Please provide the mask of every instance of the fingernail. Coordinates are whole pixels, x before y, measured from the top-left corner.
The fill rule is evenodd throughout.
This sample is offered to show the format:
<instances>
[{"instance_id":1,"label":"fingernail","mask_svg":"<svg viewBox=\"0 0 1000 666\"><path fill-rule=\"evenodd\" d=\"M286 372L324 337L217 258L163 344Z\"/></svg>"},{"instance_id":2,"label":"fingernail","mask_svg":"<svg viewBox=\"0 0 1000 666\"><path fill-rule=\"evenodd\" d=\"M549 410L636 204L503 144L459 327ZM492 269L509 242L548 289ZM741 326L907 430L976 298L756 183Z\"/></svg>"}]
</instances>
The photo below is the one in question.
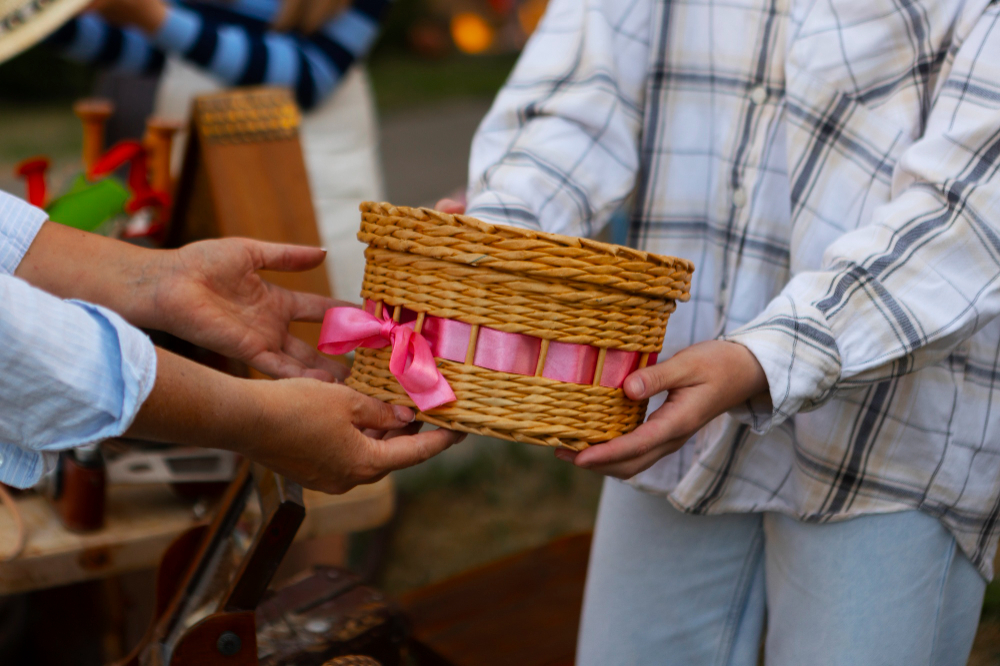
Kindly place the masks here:
<instances>
[{"instance_id":1,"label":"fingernail","mask_svg":"<svg viewBox=\"0 0 1000 666\"><path fill-rule=\"evenodd\" d=\"M406 407L398 405L394 405L393 408L394 413L397 419L406 423L412 423L415 419L415 415L413 411Z\"/></svg>"},{"instance_id":2,"label":"fingernail","mask_svg":"<svg viewBox=\"0 0 1000 666\"><path fill-rule=\"evenodd\" d=\"M645 393L645 387L644 383L640 377L631 377L626 380L626 391L630 396L642 397Z\"/></svg>"},{"instance_id":3,"label":"fingernail","mask_svg":"<svg viewBox=\"0 0 1000 666\"><path fill-rule=\"evenodd\" d=\"M572 460L572 455L564 450L557 450L554 455L559 459L565 462L568 462Z\"/></svg>"}]
</instances>

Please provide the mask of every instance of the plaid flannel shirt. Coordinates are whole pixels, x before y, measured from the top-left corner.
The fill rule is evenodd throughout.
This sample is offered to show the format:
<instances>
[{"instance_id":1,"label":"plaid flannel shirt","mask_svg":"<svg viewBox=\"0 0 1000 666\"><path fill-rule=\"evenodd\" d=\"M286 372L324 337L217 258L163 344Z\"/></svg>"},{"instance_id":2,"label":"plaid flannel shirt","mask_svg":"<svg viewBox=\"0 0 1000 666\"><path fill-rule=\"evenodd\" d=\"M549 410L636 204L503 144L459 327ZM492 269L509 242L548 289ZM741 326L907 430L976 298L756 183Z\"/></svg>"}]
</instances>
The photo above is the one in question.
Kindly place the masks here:
<instances>
[{"instance_id":1,"label":"plaid flannel shirt","mask_svg":"<svg viewBox=\"0 0 1000 666\"><path fill-rule=\"evenodd\" d=\"M679 306L667 329L664 357L698 341L719 337L743 343L759 358L770 384L770 404L751 405L714 420L686 445L632 481L694 513L779 511L814 523L916 508L939 518L985 577L991 576L1000 512L1000 154L1000 6L982 0L555 0L476 136L472 150L468 213L483 219L577 235L592 235L624 204L631 210L630 243L645 250L688 258L696 263L691 302Z\"/></svg>"}]
</instances>

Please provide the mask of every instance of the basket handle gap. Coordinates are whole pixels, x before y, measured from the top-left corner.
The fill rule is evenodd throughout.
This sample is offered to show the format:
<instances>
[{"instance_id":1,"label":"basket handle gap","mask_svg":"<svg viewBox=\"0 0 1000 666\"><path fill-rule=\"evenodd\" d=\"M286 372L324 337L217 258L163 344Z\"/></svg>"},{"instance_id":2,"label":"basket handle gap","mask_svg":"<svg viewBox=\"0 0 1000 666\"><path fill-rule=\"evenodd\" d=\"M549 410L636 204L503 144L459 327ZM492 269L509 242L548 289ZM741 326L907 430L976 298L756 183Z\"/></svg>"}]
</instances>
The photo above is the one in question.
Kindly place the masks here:
<instances>
[{"instance_id":1,"label":"basket handle gap","mask_svg":"<svg viewBox=\"0 0 1000 666\"><path fill-rule=\"evenodd\" d=\"M599 386L601 382L604 367L607 354L607 348L600 348L595 370L592 386Z\"/></svg>"},{"instance_id":2,"label":"basket handle gap","mask_svg":"<svg viewBox=\"0 0 1000 666\"><path fill-rule=\"evenodd\" d=\"M550 344L550 340L546 339L542 339L538 360L534 375L536 377L541 377L544 370L546 359Z\"/></svg>"},{"instance_id":3,"label":"basket handle gap","mask_svg":"<svg viewBox=\"0 0 1000 666\"><path fill-rule=\"evenodd\" d=\"M465 365L473 365L473 363L475 356L478 339L480 328L480 324L475 324L471 326L470 334L470 338L466 354Z\"/></svg>"}]
</instances>

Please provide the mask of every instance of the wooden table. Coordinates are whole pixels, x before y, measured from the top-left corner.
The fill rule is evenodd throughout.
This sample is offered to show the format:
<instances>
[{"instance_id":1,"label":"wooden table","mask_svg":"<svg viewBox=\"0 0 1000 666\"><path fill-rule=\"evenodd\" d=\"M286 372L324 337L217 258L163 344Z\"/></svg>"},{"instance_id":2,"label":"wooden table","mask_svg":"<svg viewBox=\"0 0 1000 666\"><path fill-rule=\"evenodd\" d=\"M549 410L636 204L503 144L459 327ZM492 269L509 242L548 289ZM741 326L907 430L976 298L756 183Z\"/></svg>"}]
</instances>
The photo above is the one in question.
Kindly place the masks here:
<instances>
[{"instance_id":1,"label":"wooden table","mask_svg":"<svg viewBox=\"0 0 1000 666\"><path fill-rule=\"evenodd\" d=\"M12 562L0 563L0 595L52 587L156 566L164 550L175 537L198 521L194 515L191 503L177 498L165 484L111 486L108 491L105 528L89 534L73 534L61 526L47 500L33 493L17 499L29 532L27 545L20 558ZM342 534L372 529L388 522L394 510L394 495L391 477L374 484L358 487L344 495L333 496L306 490L304 496L308 514L295 539L300 540L332 534ZM0 553L12 546L16 532L9 510L0 507Z\"/></svg>"}]
</instances>

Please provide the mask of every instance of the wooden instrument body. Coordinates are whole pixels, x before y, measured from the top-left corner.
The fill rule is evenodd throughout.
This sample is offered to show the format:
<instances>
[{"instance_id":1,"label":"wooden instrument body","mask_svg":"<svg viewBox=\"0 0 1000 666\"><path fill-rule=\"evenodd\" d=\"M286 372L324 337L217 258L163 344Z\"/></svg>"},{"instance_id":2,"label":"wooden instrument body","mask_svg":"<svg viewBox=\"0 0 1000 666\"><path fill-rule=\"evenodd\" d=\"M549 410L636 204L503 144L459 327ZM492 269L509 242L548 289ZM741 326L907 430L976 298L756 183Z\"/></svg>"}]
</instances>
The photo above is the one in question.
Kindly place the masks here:
<instances>
[{"instance_id":1,"label":"wooden instrument body","mask_svg":"<svg viewBox=\"0 0 1000 666\"><path fill-rule=\"evenodd\" d=\"M256 666L258 662L254 611L306 515L300 487L260 466L245 462L223 497L211 524L197 526L178 537L166 551L157 574L155 610L153 621L143 641L118 666ZM246 529L247 517L259 514L255 528Z\"/></svg>"}]
</instances>

